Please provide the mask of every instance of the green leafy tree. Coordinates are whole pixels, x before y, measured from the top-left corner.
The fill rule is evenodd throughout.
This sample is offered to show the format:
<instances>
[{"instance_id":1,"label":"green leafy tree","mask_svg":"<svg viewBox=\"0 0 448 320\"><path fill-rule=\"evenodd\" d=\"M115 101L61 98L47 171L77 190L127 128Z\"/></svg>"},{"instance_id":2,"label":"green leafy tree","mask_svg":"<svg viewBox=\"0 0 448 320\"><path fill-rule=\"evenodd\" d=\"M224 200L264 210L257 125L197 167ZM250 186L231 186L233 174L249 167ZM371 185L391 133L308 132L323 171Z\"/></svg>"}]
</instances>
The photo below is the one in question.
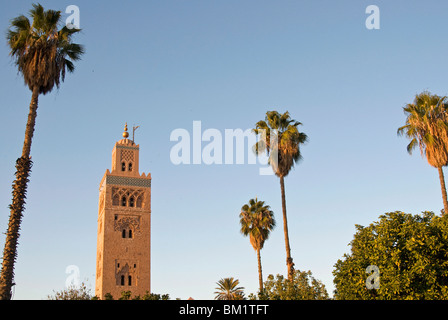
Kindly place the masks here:
<instances>
[{"instance_id":1,"label":"green leafy tree","mask_svg":"<svg viewBox=\"0 0 448 320\"><path fill-rule=\"evenodd\" d=\"M18 16L11 21L11 26L7 33L7 39L11 56L14 60L19 72L23 75L24 81L32 93L21 158L16 160L16 178L13 183L13 198L10 207L10 217L7 230L0 279L0 299L6 300L11 298L11 288L13 284L14 266L17 255L17 248L20 226L24 209L28 182L32 164L30 153L37 112L39 95L51 92L54 86L59 87L61 81L65 79L66 70L73 72L75 68L73 62L79 60L84 51L82 46L72 42L72 36L81 30L74 28L70 29L65 26L58 30L61 17L61 11L46 10L39 4L33 4L30 14L32 22L24 15Z\"/></svg>"},{"instance_id":2,"label":"green leafy tree","mask_svg":"<svg viewBox=\"0 0 448 320\"><path fill-rule=\"evenodd\" d=\"M120 296L119 300L130 300L131 298L131 291L122 291L121 294L121 298Z\"/></svg>"},{"instance_id":3,"label":"green leafy tree","mask_svg":"<svg viewBox=\"0 0 448 320\"><path fill-rule=\"evenodd\" d=\"M285 239L286 259L288 274L288 279L292 280L294 273L294 265L291 253L287 220L286 204L284 179L296 163L302 158L300 150L300 145L306 142L308 138L306 134L298 130L298 127L301 123L292 119L287 111L282 114L276 111L267 111L265 121L258 121L253 132L262 135L264 139L261 139L254 147L254 152L258 155L266 152L269 156L268 160L274 172L280 179L282 206L284 235Z\"/></svg>"},{"instance_id":4,"label":"green leafy tree","mask_svg":"<svg viewBox=\"0 0 448 320\"><path fill-rule=\"evenodd\" d=\"M403 109L405 114L407 115L406 124L397 130L398 135L404 135L411 140L407 147L408 153L412 154L412 151L418 146L422 156L426 156L428 163L433 167L438 169L444 207L444 212L448 212L448 203L445 182L442 167L448 165L448 98L434 95L427 91L424 91L416 96L413 103L407 104Z\"/></svg>"},{"instance_id":5,"label":"green leafy tree","mask_svg":"<svg viewBox=\"0 0 448 320\"><path fill-rule=\"evenodd\" d=\"M104 300L114 300L114 299L111 293L109 292L104 295Z\"/></svg>"},{"instance_id":6,"label":"green leafy tree","mask_svg":"<svg viewBox=\"0 0 448 320\"><path fill-rule=\"evenodd\" d=\"M448 299L448 218L437 216L430 212L425 212L421 215L412 215L397 211L381 215L379 221L372 223L366 227L356 224L356 232L351 243L351 254L343 254L343 258L338 260L333 271L335 288L334 299ZM374 274L366 273L366 267L371 266L378 266L379 288L367 288L368 278Z\"/></svg>"},{"instance_id":7,"label":"green leafy tree","mask_svg":"<svg viewBox=\"0 0 448 320\"><path fill-rule=\"evenodd\" d=\"M85 283L81 283L80 287L74 286L70 286L69 288L54 293L54 295L49 295L47 296L48 300L91 300L96 298L91 294L91 290L87 287Z\"/></svg>"},{"instance_id":8,"label":"green leafy tree","mask_svg":"<svg viewBox=\"0 0 448 320\"><path fill-rule=\"evenodd\" d=\"M264 288L263 292L258 294L258 296L252 294L248 297L254 300L258 298L260 300L324 300L329 298L325 285L319 280L315 279L312 275L311 271L304 272L306 271L295 270L293 280L285 279L282 275L278 274L275 278L272 274L268 276L267 280L264 284Z\"/></svg>"},{"instance_id":9,"label":"green leafy tree","mask_svg":"<svg viewBox=\"0 0 448 320\"><path fill-rule=\"evenodd\" d=\"M215 300L243 300L244 298L244 287L239 287L239 280L232 277L228 277L230 278L224 278L218 281L217 284L219 286L214 289L219 290L215 292L216 296L215 295Z\"/></svg>"},{"instance_id":10,"label":"green leafy tree","mask_svg":"<svg viewBox=\"0 0 448 320\"><path fill-rule=\"evenodd\" d=\"M269 206L263 201L258 201L256 197L255 199L250 199L248 204L245 204L241 209L240 217L241 233L245 236L249 236L250 242L257 254L260 292L263 291L263 280L262 273L261 256L260 252L269 236L275 225L274 213L271 211Z\"/></svg>"},{"instance_id":11,"label":"green leafy tree","mask_svg":"<svg viewBox=\"0 0 448 320\"><path fill-rule=\"evenodd\" d=\"M141 299L142 300L169 300L169 294L162 294L149 293L147 290L145 294Z\"/></svg>"},{"instance_id":12,"label":"green leafy tree","mask_svg":"<svg viewBox=\"0 0 448 320\"><path fill-rule=\"evenodd\" d=\"M137 295L133 297L132 296L132 291L128 290L129 291L122 291L119 300L170 300L169 294L160 294L150 293L148 290L143 296ZM113 296L109 293L105 293L105 300L114 300Z\"/></svg>"}]
</instances>

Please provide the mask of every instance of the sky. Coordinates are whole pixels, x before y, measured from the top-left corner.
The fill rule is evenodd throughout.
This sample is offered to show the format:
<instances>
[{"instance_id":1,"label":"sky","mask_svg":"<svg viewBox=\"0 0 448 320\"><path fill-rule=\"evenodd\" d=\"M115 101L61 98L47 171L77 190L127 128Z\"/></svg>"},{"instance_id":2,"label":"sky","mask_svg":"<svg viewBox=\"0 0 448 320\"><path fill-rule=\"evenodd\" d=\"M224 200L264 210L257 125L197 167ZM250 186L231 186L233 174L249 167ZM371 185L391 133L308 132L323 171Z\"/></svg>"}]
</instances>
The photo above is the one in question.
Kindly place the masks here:
<instances>
[{"instance_id":1,"label":"sky","mask_svg":"<svg viewBox=\"0 0 448 320\"><path fill-rule=\"evenodd\" d=\"M285 179L286 199L291 252L297 270L307 271L323 282L332 296L334 265L350 248L356 224L367 225L377 220L381 214L397 210L416 215L427 210L439 214L443 207L438 174L417 151L411 156L406 152L407 140L396 133L406 120L402 108L424 89L440 95L448 95L447 60L448 3L440 1L380 0L335 1L263 0L69 1L40 1L44 8L63 11L62 24L70 14L65 12L68 5L79 7L81 32L73 40L85 46L86 52L59 89L40 97L31 155L34 163L21 230L15 274L14 299L43 299L65 288L67 267L76 265L81 280L94 292L99 184L106 170L111 168L111 153L115 142L121 139L124 124L140 126L134 140L140 146L140 171L152 175L151 232L151 291L175 298L213 299L217 281L226 277L238 278L247 295L258 290L257 256L248 239L241 235L238 216L243 205L255 197L269 205L278 223L261 252L264 280L270 274L287 274L279 179L274 175L259 175L260 164L173 164L169 154L176 142L170 141L171 132L180 128L193 134L193 121L200 121L202 130L215 129L224 134L226 129L250 129L271 110L289 111L310 139L301 149L303 158ZM0 142L0 243L2 252L8 220L15 160L20 157L31 94L9 55L7 41L0 41L0 105L1 111ZM3 1L0 12L0 30L3 38L13 17L28 13L33 1ZM373 4L380 9L380 29L366 29L366 8Z\"/></svg>"}]
</instances>

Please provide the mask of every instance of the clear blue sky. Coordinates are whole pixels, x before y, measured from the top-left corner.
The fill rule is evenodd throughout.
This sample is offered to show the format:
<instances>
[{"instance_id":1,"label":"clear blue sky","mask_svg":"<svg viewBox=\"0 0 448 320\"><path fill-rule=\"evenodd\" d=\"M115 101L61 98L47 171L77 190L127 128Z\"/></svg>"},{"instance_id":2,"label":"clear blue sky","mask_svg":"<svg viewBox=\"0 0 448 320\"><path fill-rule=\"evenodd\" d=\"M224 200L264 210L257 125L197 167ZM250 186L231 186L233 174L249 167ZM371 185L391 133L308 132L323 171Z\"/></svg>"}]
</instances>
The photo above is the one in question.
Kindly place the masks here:
<instances>
[{"instance_id":1,"label":"clear blue sky","mask_svg":"<svg viewBox=\"0 0 448 320\"><path fill-rule=\"evenodd\" d=\"M63 11L70 4L79 6L82 32L74 40L86 46L86 53L60 89L40 98L35 136L31 151L34 163L22 227L16 268L14 299L44 299L55 290L64 289L67 265L78 265L83 280L93 289L95 281L98 189L103 174L111 165L111 152L115 142L120 139L124 123L140 125L135 139L140 146L140 171L152 173L152 292L170 294L171 298L213 299L217 280L231 276L239 279L247 294L258 290L257 256L247 239L240 234L238 216L241 206L256 196L271 206L279 223L261 253L264 276L286 272L279 178L272 176L259 176L257 165L173 165L170 160L170 132L179 127L192 132L192 121L201 121L203 130L213 128L220 130L252 127L270 110L289 111L294 119L301 121L310 141L302 149L303 159L285 180L292 257L298 269L312 271L314 277L323 281L330 294L333 290L333 264L347 252L357 224L367 225L386 212L398 210L416 214L427 209L438 213L443 208L437 171L416 153L410 157L406 151L407 140L396 136L396 129L406 121L401 108L424 89L442 95L448 94L447 59L448 3L438 1L344 1L189 0L185 1L40 1L44 7ZM0 154L0 232L6 232L15 161L21 152L30 93L12 62L4 36L0 46L0 95L1 99ZM4 35L12 18L29 11L32 1L10 1L0 9L0 32ZM380 30L367 30L365 8L371 4L378 5L381 15ZM0 244L3 252L4 237L2 233Z\"/></svg>"}]
</instances>

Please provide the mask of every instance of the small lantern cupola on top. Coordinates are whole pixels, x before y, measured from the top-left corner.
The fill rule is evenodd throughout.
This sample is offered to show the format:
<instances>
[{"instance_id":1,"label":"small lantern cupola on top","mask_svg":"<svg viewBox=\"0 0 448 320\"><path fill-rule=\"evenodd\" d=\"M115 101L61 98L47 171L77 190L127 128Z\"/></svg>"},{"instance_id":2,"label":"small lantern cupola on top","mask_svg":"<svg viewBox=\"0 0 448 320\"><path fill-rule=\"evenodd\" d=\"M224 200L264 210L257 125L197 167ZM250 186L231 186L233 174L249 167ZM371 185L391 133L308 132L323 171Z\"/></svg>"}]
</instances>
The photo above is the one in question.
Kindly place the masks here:
<instances>
[{"instance_id":1,"label":"small lantern cupola on top","mask_svg":"<svg viewBox=\"0 0 448 320\"><path fill-rule=\"evenodd\" d=\"M139 171L139 145L136 145L133 140L129 139L129 135L127 123L126 122L122 135L123 139L117 141L115 146L113 150L112 161L112 173L127 176L140 176Z\"/></svg>"}]
</instances>

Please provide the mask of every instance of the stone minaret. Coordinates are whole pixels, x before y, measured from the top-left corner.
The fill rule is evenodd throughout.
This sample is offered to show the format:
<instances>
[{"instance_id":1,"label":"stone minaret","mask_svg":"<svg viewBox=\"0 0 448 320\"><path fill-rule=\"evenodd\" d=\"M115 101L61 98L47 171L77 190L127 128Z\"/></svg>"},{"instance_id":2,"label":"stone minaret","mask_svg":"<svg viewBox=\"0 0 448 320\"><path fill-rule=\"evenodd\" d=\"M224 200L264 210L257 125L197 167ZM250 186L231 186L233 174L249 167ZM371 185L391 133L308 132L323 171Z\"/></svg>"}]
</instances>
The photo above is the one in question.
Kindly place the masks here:
<instances>
[{"instance_id":1,"label":"stone minaret","mask_svg":"<svg viewBox=\"0 0 448 320\"><path fill-rule=\"evenodd\" d=\"M106 293L111 293L114 299L120 299L122 291L131 291L133 296L138 295L143 296L146 291L150 292L150 237L151 215L151 175L139 174L139 146L129 139L126 125L122 140L116 142L112 152L112 166L111 171L107 170L101 181L99 191L99 202L96 269L96 282L95 295L102 300Z\"/></svg>"}]
</instances>

